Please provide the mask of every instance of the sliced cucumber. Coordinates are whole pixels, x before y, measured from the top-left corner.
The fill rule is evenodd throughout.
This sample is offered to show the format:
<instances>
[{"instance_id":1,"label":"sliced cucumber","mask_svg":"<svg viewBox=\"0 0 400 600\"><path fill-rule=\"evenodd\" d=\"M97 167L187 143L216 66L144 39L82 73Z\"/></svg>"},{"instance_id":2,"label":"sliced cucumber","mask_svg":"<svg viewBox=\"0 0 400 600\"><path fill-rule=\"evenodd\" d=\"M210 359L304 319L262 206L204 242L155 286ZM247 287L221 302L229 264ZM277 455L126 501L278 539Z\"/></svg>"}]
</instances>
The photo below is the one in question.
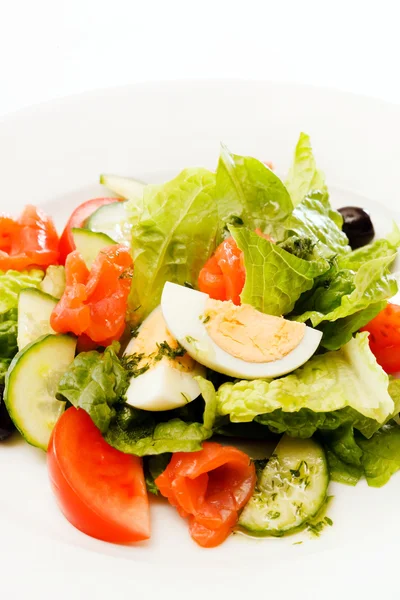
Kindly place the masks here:
<instances>
[{"instance_id":1,"label":"sliced cucumber","mask_svg":"<svg viewBox=\"0 0 400 600\"><path fill-rule=\"evenodd\" d=\"M58 299L63 295L65 288L65 270L64 266L51 265L46 269L46 274L44 278L40 284L40 289L44 292Z\"/></svg>"},{"instance_id":2,"label":"sliced cucumber","mask_svg":"<svg viewBox=\"0 0 400 600\"><path fill-rule=\"evenodd\" d=\"M86 223L85 227L91 231L103 233L109 236L118 243L130 243L131 230L132 226L128 220L125 208L126 201L121 201L101 206L90 216Z\"/></svg>"},{"instance_id":3,"label":"sliced cucumber","mask_svg":"<svg viewBox=\"0 0 400 600\"><path fill-rule=\"evenodd\" d=\"M15 425L27 442L44 450L47 448L52 429L65 408L65 403L57 400L55 396L59 380L73 360L75 355L76 339L67 335L46 335L27 346L15 356L10 365L6 378L4 398L7 409Z\"/></svg>"},{"instance_id":4,"label":"sliced cucumber","mask_svg":"<svg viewBox=\"0 0 400 600\"><path fill-rule=\"evenodd\" d=\"M239 525L250 532L259 535L281 536L300 527L317 514L326 499L329 476L324 450L318 443L311 439L294 439L284 435L258 479L256 490L240 516Z\"/></svg>"},{"instance_id":5,"label":"sliced cucumber","mask_svg":"<svg viewBox=\"0 0 400 600\"><path fill-rule=\"evenodd\" d=\"M132 178L124 177L108 174L102 174L100 177L100 183L104 185L113 192L119 196L126 199L134 199L142 197L145 184Z\"/></svg>"},{"instance_id":6,"label":"sliced cucumber","mask_svg":"<svg viewBox=\"0 0 400 600\"><path fill-rule=\"evenodd\" d=\"M18 333L17 337L18 349L21 350L26 346L40 337L47 334L54 333L50 325L50 317L52 312L58 301L57 299L42 291L34 288L27 288L20 292L18 304Z\"/></svg>"},{"instance_id":7,"label":"sliced cucumber","mask_svg":"<svg viewBox=\"0 0 400 600\"><path fill-rule=\"evenodd\" d=\"M107 235L103 233L98 233L85 229L72 228L73 238L77 249L80 253L89 270L91 267L93 262L101 250L108 246L116 244L116 242Z\"/></svg>"}]
</instances>

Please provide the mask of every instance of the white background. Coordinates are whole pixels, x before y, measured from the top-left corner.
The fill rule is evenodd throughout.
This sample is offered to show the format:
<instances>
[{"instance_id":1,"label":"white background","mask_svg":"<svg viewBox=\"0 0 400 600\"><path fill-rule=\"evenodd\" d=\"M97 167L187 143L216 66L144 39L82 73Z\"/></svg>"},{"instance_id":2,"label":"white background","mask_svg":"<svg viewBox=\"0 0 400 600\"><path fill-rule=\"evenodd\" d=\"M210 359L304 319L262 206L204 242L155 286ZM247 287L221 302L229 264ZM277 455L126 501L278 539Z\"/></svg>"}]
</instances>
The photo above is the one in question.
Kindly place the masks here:
<instances>
[{"instance_id":1,"label":"white background","mask_svg":"<svg viewBox=\"0 0 400 600\"><path fill-rule=\"evenodd\" d=\"M28 105L87 90L150 80L190 78L215 78L224 77L294 81L339 88L400 102L400 47L399 24L395 0L219 0L0 0L0 115Z\"/></svg>"},{"instance_id":2,"label":"white background","mask_svg":"<svg viewBox=\"0 0 400 600\"><path fill-rule=\"evenodd\" d=\"M400 30L396 7L398 0L293 0L183 0L19 0L0 0L0 116L32 104L88 90L151 80L193 78L235 78L290 81L333 87L378 97L400 104ZM136 597L138 589L134 569L127 574L122 560L112 582L104 580L110 566L105 557L98 556L95 568L88 566L84 555L79 569L71 569L67 550L59 550L52 556L38 553L35 545L20 546L16 537L3 550L0 587L5 598L19 599L18 583L27 583L31 589L30 598L68 597L69 584L76 586L74 598L109 597L115 595L116 582L130 574L131 581L124 597ZM370 575L364 571L363 557L355 556L351 562L334 566L331 578L318 595L326 598L347 593L335 589L335 573L361 585L364 598L377 597L382 584L377 565ZM224 593L236 598L235 585L221 580L219 587L209 591L208 598L223 597ZM260 581L260 589L268 596L268 578L276 583L283 582L282 591L289 589L283 575L265 570L265 588ZM151 580L160 577L160 573L149 573L143 566L142 597L151 598ZM303 572L308 578L309 599L316 597L311 592L315 572ZM196 597L197 587L178 597ZM395 572L392 597L398 597ZM247 582L241 581L242 595ZM294 565L287 576L293 575Z\"/></svg>"}]
</instances>

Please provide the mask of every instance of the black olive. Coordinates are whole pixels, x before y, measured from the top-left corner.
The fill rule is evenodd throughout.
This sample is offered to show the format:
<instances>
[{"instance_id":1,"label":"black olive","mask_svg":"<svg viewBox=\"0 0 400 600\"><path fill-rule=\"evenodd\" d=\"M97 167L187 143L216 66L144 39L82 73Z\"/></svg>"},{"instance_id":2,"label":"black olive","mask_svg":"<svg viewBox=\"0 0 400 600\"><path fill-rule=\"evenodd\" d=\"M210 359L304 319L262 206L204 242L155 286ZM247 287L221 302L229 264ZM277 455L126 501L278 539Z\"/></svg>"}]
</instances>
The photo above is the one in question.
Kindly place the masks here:
<instances>
[{"instance_id":1,"label":"black olive","mask_svg":"<svg viewBox=\"0 0 400 600\"><path fill-rule=\"evenodd\" d=\"M343 231L348 237L350 245L353 250L366 245L373 240L375 233L373 225L370 216L364 209L357 207L344 207L339 210L343 218Z\"/></svg>"},{"instance_id":2,"label":"black olive","mask_svg":"<svg viewBox=\"0 0 400 600\"><path fill-rule=\"evenodd\" d=\"M4 386L0 385L0 441L4 440L11 435L15 428L13 423L8 413L4 403L3 398Z\"/></svg>"}]
</instances>

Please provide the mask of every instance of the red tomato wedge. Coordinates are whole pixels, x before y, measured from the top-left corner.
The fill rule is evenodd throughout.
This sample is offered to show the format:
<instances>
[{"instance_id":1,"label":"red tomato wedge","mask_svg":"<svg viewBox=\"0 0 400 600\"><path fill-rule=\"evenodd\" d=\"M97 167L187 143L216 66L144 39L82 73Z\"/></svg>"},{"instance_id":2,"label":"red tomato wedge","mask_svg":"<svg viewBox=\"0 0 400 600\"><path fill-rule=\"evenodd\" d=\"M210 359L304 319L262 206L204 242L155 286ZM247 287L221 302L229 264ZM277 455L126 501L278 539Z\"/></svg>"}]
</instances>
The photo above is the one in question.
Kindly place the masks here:
<instances>
[{"instance_id":1,"label":"red tomato wedge","mask_svg":"<svg viewBox=\"0 0 400 600\"><path fill-rule=\"evenodd\" d=\"M150 520L148 496L143 473L141 458L121 453L107 444L87 413L82 409L69 408L59 419L52 433L47 456L47 463L51 484L61 510L68 520L77 528L88 535L105 541L117 543L127 543L140 541L150 538Z\"/></svg>"},{"instance_id":2,"label":"red tomato wedge","mask_svg":"<svg viewBox=\"0 0 400 600\"><path fill-rule=\"evenodd\" d=\"M61 264L65 264L66 256L76 248L72 234L72 228L79 228L84 226L86 220L101 206L123 200L122 198L107 198L97 198L86 201L77 207L72 214L65 227L61 236L59 244L60 260Z\"/></svg>"},{"instance_id":3,"label":"red tomato wedge","mask_svg":"<svg viewBox=\"0 0 400 600\"><path fill-rule=\"evenodd\" d=\"M400 306L388 302L387 307L382 311L369 323L360 330L363 331L368 331L370 335L369 340L371 350L375 356L378 363L388 374L400 372Z\"/></svg>"},{"instance_id":4,"label":"red tomato wedge","mask_svg":"<svg viewBox=\"0 0 400 600\"><path fill-rule=\"evenodd\" d=\"M59 258L58 246L59 242L57 233L51 218L34 206L28 205L16 221L6 216L0 216L0 270L5 271L11 269L21 271L34 266L45 268L53 264L58 264Z\"/></svg>"},{"instance_id":5,"label":"red tomato wedge","mask_svg":"<svg viewBox=\"0 0 400 600\"><path fill-rule=\"evenodd\" d=\"M166 469L155 481L161 493L178 511L182 517L189 517L190 536L201 546L212 547L219 545L229 536L238 519L238 513L250 499L256 482L255 468L248 455L233 447L223 446L214 442L205 442L201 451L190 453L175 453Z\"/></svg>"},{"instance_id":6,"label":"red tomato wedge","mask_svg":"<svg viewBox=\"0 0 400 600\"><path fill-rule=\"evenodd\" d=\"M133 263L129 250L124 245L114 245L103 249L96 258L89 272L78 250L68 255L65 267L66 271L66 287L63 295L51 314L50 322L53 329L59 333L71 332L78 336L85 335L83 345L87 347L89 340L105 346L120 338L125 328L125 316L127 309L127 301L131 284L130 275Z\"/></svg>"},{"instance_id":7,"label":"red tomato wedge","mask_svg":"<svg viewBox=\"0 0 400 600\"><path fill-rule=\"evenodd\" d=\"M228 300L232 301L235 305L240 305L240 295L243 289L245 282L245 270L242 251L238 247L233 237L227 237L217 248L214 254L206 263L200 272L198 280L199 290L208 294L211 298L224 301ZM274 241L269 236L256 229L256 233L270 241Z\"/></svg>"}]
</instances>

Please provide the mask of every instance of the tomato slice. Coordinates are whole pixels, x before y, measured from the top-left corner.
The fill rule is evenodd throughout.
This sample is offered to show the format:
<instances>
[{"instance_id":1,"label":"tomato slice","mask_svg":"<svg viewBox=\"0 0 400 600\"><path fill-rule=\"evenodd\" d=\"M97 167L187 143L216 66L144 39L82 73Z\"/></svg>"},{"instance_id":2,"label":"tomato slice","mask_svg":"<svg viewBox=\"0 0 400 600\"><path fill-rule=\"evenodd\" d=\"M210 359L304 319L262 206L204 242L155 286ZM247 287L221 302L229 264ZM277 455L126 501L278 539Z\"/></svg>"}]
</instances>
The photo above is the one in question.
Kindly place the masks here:
<instances>
[{"instance_id":1,"label":"tomato slice","mask_svg":"<svg viewBox=\"0 0 400 600\"><path fill-rule=\"evenodd\" d=\"M58 264L59 256L58 246L59 240L52 219L34 206L28 205L17 220L4 216L0 216L0 270L6 271L10 269L21 270L36 266L45 268L53 264Z\"/></svg>"},{"instance_id":2,"label":"tomato slice","mask_svg":"<svg viewBox=\"0 0 400 600\"><path fill-rule=\"evenodd\" d=\"M86 220L101 206L123 200L122 198L105 198L97 198L89 200L83 203L76 208L70 217L62 233L59 244L60 260L61 264L65 264L66 256L76 248L72 234L72 228L79 228L84 226Z\"/></svg>"},{"instance_id":3,"label":"tomato slice","mask_svg":"<svg viewBox=\"0 0 400 600\"><path fill-rule=\"evenodd\" d=\"M71 332L78 336L85 335L84 345L88 345L88 339L105 346L120 338L125 328L125 317L127 309L127 301L130 290L131 281L129 276L133 263L129 250L124 245L114 245L103 249L94 260L90 273L78 251L74 251L68 255L65 266L66 270L66 287L63 295L53 311L50 320L51 326L57 333L66 333Z\"/></svg>"},{"instance_id":4,"label":"tomato slice","mask_svg":"<svg viewBox=\"0 0 400 600\"><path fill-rule=\"evenodd\" d=\"M83 410L71 407L61 416L54 429L50 440L47 458L48 470L52 487L62 512L75 527L88 535L105 541L117 543L127 543L140 541L150 538L150 520L148 499L141 458L121 453L107 444L87 413Z\"/></svg>"},{"instance_id":5,"label":"tomato slice","mask_svg":"<svg viewBox=\"0 0 400 600\"><path fill-rule=\"evenodd\" d=\"M201 451L190 453L175 453L166 469L155 481L160 491L178 511L181 516L189 518L189 527L192 538L202 547L213 547L223 542L237 523L238 513L250 499L256 482L255 468L248 455L233 447L223 446L214 442L205 442Z\"/></svg>"},{"instance_id":6,"label":"tomato slice","mask_svg":"<svg viewBox=\"0 0 400 600\"><path fill-rule=\"evenodd\" d=\"M400 306L390 303L388 303L386 308L382 311L369 323L360 330L369 332L369 341L371 350L375 356L378 363L388 374L400 372Z\"/></svg>"},{"instance_id":7,"label":"tomato slice","mask_svg":"<svg viewBox=\"0 0 400 600\"><path fill-rule=\"evenodd\" d=\"M242 252L238 247L233 237L227 237L217 248L214 254L206 263L200 272L198 280L199 290L208 294L211 298L224 301L228 300L232 301L235 305L240 305L240 295L244 286L246 276ZM254 231L260 236L272 242L274 240L258 228Z\"/></svg>"}]
</instances>

